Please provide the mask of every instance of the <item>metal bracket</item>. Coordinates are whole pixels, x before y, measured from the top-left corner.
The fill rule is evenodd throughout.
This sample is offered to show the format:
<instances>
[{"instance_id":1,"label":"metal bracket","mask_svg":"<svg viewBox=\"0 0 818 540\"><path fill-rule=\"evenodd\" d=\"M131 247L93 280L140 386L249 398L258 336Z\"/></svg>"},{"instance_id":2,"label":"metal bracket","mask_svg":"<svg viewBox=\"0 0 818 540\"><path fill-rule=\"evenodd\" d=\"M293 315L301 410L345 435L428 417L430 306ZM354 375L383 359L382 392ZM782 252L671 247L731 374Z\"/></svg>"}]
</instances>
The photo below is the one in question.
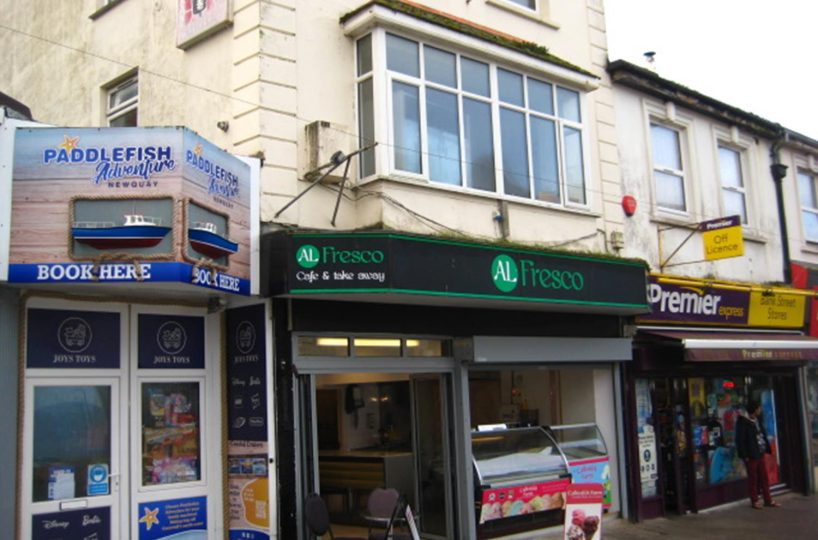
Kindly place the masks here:
<instances>
[{"instance_id":1,"label":"metal bracket","mask_svg":"<svg viewBox=\"0 0 818 540\"><path fill-rule=\"evenodd\" d=\"M336 169L346 163L342 180L340 186L331 223L334 226L341 198L351 163L351 158L376 146L377 142L359 149L347 155L340 151L335 152L331 157L329 162L320 166L306 174L305 177L310 177L324 170L305 190L300 193L285 205L274 215L274 219L276 218L322 181Z\"/></svg>"},{"instance_id":2,"label":"metal bracket","mask_svg":"<svg viewBox=\"0 0 818 540\"><path fill-rule=\"evenodd\" d=\"M689 228L682 226L660 227L657 230L658 237L659 257L660 261L659 265L660 271L664 271L664 268L671 266L676 266L686 264L691 264L704 261L700 260L680 263L676 263L672 265L668 264L670 261L693 236L696 232L700 232L701 227L698 223L695 228L691 229L689 234L685 237L672 253L662 262L662 232L679 228Z\"/></svg>"}]
</instances>

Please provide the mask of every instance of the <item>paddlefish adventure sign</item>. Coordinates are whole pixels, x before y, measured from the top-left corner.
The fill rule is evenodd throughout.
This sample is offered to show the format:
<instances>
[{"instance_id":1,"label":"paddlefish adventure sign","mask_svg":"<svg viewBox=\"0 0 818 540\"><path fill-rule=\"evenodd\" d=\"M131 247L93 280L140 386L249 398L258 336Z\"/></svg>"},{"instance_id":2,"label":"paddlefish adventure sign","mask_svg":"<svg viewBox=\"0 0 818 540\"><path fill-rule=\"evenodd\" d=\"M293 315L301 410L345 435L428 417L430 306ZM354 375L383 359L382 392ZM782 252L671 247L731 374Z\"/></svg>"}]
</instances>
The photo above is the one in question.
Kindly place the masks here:
<instances>
[{"instance_id":1,"label":"paddlefish adventure sign","mask_svg":"<svg viewBox=\"0 0 818 540\"><path fill-rule=\"evenodd\" d=\"M175 281L232 293L250 295L252 243L259 227L251 211L258 203L253 166L184 128L133 128L19 128L15 134L8 282L22 283L169 282Z\"/></svg>"}]
</instances>

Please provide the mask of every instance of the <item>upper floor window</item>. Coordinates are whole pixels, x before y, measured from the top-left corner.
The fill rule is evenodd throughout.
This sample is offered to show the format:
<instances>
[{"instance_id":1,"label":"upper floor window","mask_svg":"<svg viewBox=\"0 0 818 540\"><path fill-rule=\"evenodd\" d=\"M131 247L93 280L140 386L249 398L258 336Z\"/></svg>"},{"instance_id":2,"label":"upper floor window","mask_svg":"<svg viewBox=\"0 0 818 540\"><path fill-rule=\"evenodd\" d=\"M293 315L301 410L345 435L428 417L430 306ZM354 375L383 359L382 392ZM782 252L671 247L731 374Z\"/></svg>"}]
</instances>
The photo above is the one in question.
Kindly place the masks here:
<instances>
[{"instance_id":1,"label":"upper floor window","mask_svg":"<svg viewBox=\"0 0 818 540\"><path fill-rule=\"evenodd\" d=\"M797 175L799 187L801 205L802 223L806 240L812 242L818 242L818 193L816 190L816 176L807 172L802 171L798 171Z\"/></svg>"},{"instance_id":2,"label":"upper floor window","mask_svg":"<svg viewBox=\"0 0 818 540\"><path fill-rule=\"evenodd\" d=\"M388 131L390 146L390 171L442 184L559 204L587 205L581 96L578 91L481 60L388 33L385 37L385 66L380 70L373 66L374 59L372 34L358 40L358 84L359 134L362 146L375 139L377 97L372 88L384 88ZM375 173L374 153L361 159L362 178ZM382 85L376 81L379 76L384 76Z\"/></svg>"},{"instance_id":3,"label":"upper floor window","mask_svg":"<svg viewBox=\"0 0 818 540\"><path fill-rule=\"evenodd\" d=\"M678 130L661 124L651 123L651 146L656 204L659 208L685 212L687 208L685 189L685 179L680 142L680 134Z\"/></svg>"},{"instance_id":4,"label":"upper floor window","mask_svg":"<svg viewBox=\"0 0 818 540\"><path fill-rule=\"evenodd\" d=\"M114 127L123 127L136 126L138 119L138 79L136 75L110 88L107 92L107 111L106 116L108 125Z\"/></svg>"},{"instance_id":5,"label":"upper floor window","mask_svg":"<svg viewBox=\"0 0 818 540\"><path fill-rule=\"evenodd\" d=\"M507 1L521 6L533 10L537 10L537 0L507 0Z\"/></svg>"},{"instance_id":6,"label":"upper floor window","mask_svg":"<svg viewBox=\"0 0 818 540\"><path fill-rule=\"evenodd\" d=\"M722 197L725 214L729 216L736 215L740 215L741 223L745 225L748 223L746 205L746 196L742 164L741 153L734 149L723 146L719 146L718 150L721 186L722 188Z\"/></svg>"}]
</instances>

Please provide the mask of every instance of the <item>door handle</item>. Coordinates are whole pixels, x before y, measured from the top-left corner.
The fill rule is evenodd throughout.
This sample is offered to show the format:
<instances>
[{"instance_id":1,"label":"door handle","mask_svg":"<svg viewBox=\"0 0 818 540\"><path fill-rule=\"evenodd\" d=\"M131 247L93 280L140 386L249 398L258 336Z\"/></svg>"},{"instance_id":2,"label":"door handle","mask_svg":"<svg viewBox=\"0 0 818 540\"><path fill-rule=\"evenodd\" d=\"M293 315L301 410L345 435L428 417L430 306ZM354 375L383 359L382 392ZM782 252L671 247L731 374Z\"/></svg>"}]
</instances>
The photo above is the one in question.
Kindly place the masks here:
<instances>
[{"instance_id":1,"label":"door handle","mask_svg":"<svg viewBox=\"0 0 818 540\"><path fill-rule=\"evenodd\" d=\"M120 473L116 472L111 472L113 473L109 473L109 480L111 488L111 492L118 492L120 487Z\"/></svg>"}]
</instances>

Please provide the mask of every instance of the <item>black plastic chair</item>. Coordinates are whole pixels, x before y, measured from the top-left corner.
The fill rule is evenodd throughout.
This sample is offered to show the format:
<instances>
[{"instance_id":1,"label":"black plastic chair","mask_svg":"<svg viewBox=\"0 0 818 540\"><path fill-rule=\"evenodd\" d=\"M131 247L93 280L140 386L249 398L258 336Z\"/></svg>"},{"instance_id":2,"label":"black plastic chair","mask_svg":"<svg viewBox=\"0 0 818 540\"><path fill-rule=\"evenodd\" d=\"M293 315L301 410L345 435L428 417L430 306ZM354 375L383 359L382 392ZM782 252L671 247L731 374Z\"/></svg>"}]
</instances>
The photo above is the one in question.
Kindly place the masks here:
<instances>
[{"instance_id":1,"label":"black plastic chair","mask_svg":"<svg viewBox=\"0 0 818 540\"><path fill-rule=\"evenodd\" d=\"M330 523L329 513L325 503L319 494L313 493L306 497L304 508L304 513L307 526L311 534L320 538L328 532L332 540L366 540L365 538L356 536L350 536L338 537L333 534Z\"/></svg>"}]
</instances>

